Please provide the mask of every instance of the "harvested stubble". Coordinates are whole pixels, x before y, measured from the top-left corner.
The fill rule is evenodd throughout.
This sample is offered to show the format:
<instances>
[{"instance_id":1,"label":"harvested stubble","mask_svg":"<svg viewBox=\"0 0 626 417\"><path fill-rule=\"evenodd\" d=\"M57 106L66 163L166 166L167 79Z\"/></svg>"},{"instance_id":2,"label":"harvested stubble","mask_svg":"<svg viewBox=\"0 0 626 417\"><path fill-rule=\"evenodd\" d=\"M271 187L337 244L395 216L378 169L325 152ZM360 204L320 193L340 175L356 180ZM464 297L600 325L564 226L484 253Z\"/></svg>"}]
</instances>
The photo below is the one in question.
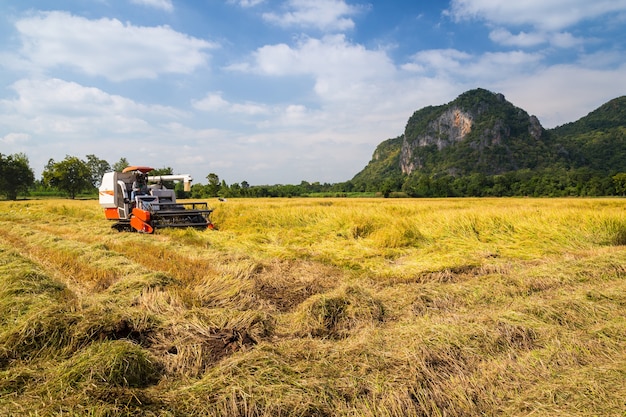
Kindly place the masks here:
<instances>
[{"instance_id":1,"label":"harvested stubble","mask_svg":"<svg viewBox=\"0 0 626 417\"><path fill-rule=\"evenodd\" d=\"M231 200L216 207L213 218L221 231L167 230L151 235L112 232L95 201L36 201L0 202L0 415L326 416L623 415L626 409L626 203L619 199L473 199L419 200L276 199L270 200Z\"/></svg>"}]
</instances>

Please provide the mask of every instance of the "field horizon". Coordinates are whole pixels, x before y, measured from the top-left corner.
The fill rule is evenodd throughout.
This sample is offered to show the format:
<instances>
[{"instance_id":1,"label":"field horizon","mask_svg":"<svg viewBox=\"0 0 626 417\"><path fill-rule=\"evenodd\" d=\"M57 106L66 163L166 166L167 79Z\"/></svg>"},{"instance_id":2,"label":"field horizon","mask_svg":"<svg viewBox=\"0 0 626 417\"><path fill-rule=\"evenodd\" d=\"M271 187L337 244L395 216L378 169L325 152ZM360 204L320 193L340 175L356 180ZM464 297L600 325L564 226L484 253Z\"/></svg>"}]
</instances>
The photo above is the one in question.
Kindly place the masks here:
<instances>
[{"instance_id":1,"label":"field horizon","mask_svg":"<svg viewBox=\"0 0 626 417\"><path fill-rule=\"evenodd\" d=\"M217 230L163 229L152 235L112 231L96 200L34 200L0 201L0 415L65 416L489 416L626 416L626 198L496 198L392 199L288 198L209 200Z\"/></svg>"}]
</instances>

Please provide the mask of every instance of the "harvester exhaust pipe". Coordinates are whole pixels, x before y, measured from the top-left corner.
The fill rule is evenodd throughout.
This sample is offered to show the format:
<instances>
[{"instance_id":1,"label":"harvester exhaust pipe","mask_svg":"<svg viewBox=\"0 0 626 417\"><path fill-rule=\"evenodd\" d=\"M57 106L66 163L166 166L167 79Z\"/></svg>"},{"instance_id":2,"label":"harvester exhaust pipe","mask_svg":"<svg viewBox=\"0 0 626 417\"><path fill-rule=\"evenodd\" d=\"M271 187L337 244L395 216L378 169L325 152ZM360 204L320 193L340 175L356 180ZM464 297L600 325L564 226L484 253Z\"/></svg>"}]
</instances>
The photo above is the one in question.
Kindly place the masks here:
<instances>
[{"instance_id":1,"label":"harvester exhaust pipe","mask_svg":"<svg viewBox=\"0 0 626 417\"><path fill-rule=\"evenodd\" d=\"M184 192L189 192L191 188L191 182L193 181L192 177L188 174L179 174L177 175L168 175L152 176L148 176L148 181L152 183L159 183L163 181L183 181L184 187Z\"/></svg>"}]
</instances>

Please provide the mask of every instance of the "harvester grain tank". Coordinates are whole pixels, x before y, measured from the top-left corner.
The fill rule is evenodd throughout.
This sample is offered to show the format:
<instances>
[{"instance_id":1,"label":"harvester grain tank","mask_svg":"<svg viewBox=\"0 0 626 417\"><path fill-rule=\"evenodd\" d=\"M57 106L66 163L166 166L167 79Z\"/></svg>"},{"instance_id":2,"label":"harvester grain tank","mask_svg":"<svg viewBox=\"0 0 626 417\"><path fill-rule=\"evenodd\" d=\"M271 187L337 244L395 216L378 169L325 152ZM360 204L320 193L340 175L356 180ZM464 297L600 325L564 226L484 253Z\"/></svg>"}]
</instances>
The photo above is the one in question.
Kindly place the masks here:
<instances>
[{"instance_id":1,"label":"harvester grain tank","mask_svg":"<svg viewBox=\"0 0 626 417\"><path fill-rule=\"evenodd\" d=\"M106 218L115 222L111 227L120 231L136 231L146 233L153 233L156 229L167 228L183 228L190 227L198 229L214 229L210 218L211 211L206 202L177 202L174 190L165 187L164 182L169 181L183 181L185 191L189 191L192 178L189 174L152 176L146 175L154 168L143 166L129 166L121 172L109 172L104 174L99 190L99 203L104 209Z\"/></svg>"}]
</instances>

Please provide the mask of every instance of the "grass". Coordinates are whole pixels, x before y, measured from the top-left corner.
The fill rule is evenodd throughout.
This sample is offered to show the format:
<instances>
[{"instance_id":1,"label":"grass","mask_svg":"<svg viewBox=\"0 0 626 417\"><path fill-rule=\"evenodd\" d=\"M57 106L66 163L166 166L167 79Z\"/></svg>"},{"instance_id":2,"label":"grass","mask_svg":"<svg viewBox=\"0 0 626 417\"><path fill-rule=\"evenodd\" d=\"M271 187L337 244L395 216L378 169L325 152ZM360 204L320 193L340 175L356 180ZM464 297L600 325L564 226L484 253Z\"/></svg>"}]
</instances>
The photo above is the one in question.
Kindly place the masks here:
<instances>
[{"instance_id":1,"label":"grass","mask_svg":"<svg viewBox=\"0 0 626 417\"><path fill-rule=\"evenodd\" d=\"M213 219L220 231L163 230L153 235L114 232L95 201L39 200L0 203L0 415L289 416L419 416L529 415L626 416L626 205L623 199L309 199L235 199L216 203Z\"/></svg>"}]
</instances>

